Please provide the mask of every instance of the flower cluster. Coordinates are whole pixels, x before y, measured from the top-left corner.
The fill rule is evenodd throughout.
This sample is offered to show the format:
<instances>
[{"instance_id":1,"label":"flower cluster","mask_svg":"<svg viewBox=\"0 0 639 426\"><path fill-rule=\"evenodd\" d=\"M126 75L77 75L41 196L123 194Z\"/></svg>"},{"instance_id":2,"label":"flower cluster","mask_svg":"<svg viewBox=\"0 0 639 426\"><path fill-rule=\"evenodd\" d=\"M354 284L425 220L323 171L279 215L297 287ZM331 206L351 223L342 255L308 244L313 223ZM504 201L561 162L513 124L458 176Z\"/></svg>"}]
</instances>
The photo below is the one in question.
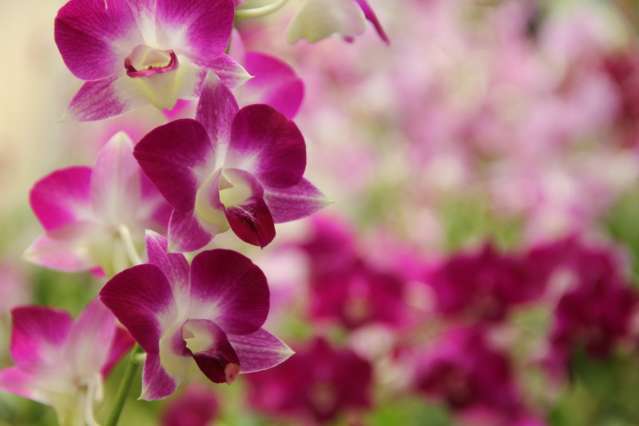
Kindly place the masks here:
<instances>
[{"instance_id":1,"label":"flower cluster","mask_svg":"<svg viewBox=\"0 0 639 426\"><path fill-rule=\"evenodd\" d=\"M45 232L26 250L25 257L37 265L63 272L88 272L105 284L75 322L67 312L36 306L14 308L11 353L15 366L0 371L0 389L55 407L61 425L96 425L93 406L103 398L103 380L136 342L145 354L132 353L129 382L136 363L143 361L141 400L168 398L180 384L190 382L196 369L213 383L232 383L239 375L270 369L287 360L293 353L287 345L263 328L270 310L270 291L266 276L248 257L234 250L210 247L213 238L231 229L240 241L263 248L274 241L277 224L307 217L328 204L321 192L304 177L307 161L306 140L293 120L304 98L304 83L287 63L266 53L247 51L235 26L240 21L271 14L286 3L274 0L259 5L233 0L69 0L55 16L55 42L66 67L83 83L69 104L69 112L75 120L94 122L153 107L173 121L148 129L144 138L133 140L124 127L99 149L94 166L74 166L56 170L38 181L31 190L30 205ZM363 22L368 19L385 42L389 41L370 5L365 0L326 5L310 0L291 24L289 41L305 38L314 42L337 32L349 41L363 32ZM127 389L124 385L108 424L117 424ZM215 399L202 416L203 423L215 416ZM176 425L175 415L168 411L164 423ZM318 28L315 14L320 9L324 15ZM195 115L188 107L196 105Z\"/></svg>"}]
</instances>

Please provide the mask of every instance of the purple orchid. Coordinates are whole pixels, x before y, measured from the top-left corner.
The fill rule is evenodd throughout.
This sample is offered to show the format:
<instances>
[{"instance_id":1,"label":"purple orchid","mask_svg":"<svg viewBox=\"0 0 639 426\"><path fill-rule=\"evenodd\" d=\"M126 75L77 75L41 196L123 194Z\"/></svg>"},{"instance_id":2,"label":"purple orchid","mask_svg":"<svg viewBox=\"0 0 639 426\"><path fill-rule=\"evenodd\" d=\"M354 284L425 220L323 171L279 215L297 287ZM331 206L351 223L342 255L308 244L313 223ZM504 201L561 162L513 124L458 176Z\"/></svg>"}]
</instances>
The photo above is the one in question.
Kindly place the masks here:
<instances>
[{"instance_id":1,"label":"purple orchid","mask_svg":"<svg viewBox=\"0 0 639 426\"><path fill-rule=\"evenodd\" d=\"M35 184L31 191L30 198L31 207L45 230L45 235L39 237L25 253L27 259L37 264L54 269L69 272L81 271L99 268L106 274L110 275L138 262L136 247L143 245L144 231L149 228L161 232L166 228L170 210L162 197L143 173L133 157L133 143L125 133L118 133L104 145L98 153L96 163L93 168L83 166L71 167L53 172Z\"/></svg>"},{"instance_id":2,"label":"purple orchid","mask_svg":"<svg viewBox=\"0 0 639 426\"><path fill-rule=\"evenodd\" d=\"M536 299L542 295L545 288L547 274L541 274L538 269L541 253L533 253L529 257L512 254L500 253L490 244L486 244L481 250L471 253L458 253L446 259L428 275L428 282L434 292L436 309L443 315L449 318L469 318L473 320L492 322L501 321L505 319L513 307Z\"/></svg>"},{"instance_id":3,"label":"purple orchid","mask_svg":"<svg viewBox=\"0 0 639 426\"><path fill-rule=\"evenodd\" d=\"M362 34L365 30L365 19L371 23L379 36L386 44L391 43L376 14L367 0L307 0L303 7L293 20L289 26L288 35L289 42L294 43L301 39L305 39L312 43L322 40L336 33L348 41L352 41L355 37Z\"/></svg>"},{"instance_id":4,"label":"purple orchid","mask_svg":"<svg viewBox=\"0 0 639 426\"><path fill-rule=\"evenodd\" d=\"M61 425L77 426L97 424L93 418L94 405L102 399L102 382L112 368L132 346L133 341L124 330L117 328L114 316L97 300L89 304L75 322L66 312L44 307L32 306L15 308L12 312L13 325L10 350L15 366L0 370L0 389L54 407Z\"/></svg>"},{"instance_id":5,"label":"purple orchid","mask_svg":"<svg viewBox=\"0 0 639 426\"><path fill-rule=\"evenodd\" d=\"M529 417L515 382L513 367L507 355L493 345L483 329L477 328L461 328L450 330L444 334L436 344L419 358L416 364L414 383L416 389L427 396L441 401L457 414L467 416L494 417L493 421L487 424L502 425L519 424Z\"/></svg>"},{"instance_id":6,"label":"purple orchid","mask_svg":"<svg viewBox=\"0 0 639 426\"><path fill-rule=\"evenodd\" d=\"M616 344L631 337L633 319L639 307L639 296L625 277L615 253L601 247L588 247L575 240L570 240L571 246L564 244L566 248L559 259L558 268L564 267L573 273L571 286L561 295L555 308L554 317L550 338L550 350L545 361L552 372L559 376L566 373L571 358L575 351L582 350L592 357L604 358L614 351Z\"/></svg>"},{"instance_id":7,"label":"purple orchid","mask_svg":"<svg viewBox=\"0 0 639 426\"><path fill-rule=\"evenodd\" d=\"M150 103L159 109L172 108L178 99L197 96L205 70L213 70L230 86L250 78L242 67L224 53L230 38L234 15L234 4L232 0L70 0L60 9L55 22L55 41L66 65L74 75L86 81L69 105L75 118L86 121L98 120L120 114L132 108Z\"/></svg>"},{"instance_id":8,"label":"purple orchid","mask_svg":"<svg viewBox=\"0 0 639 426\"><path fill-rule=\"evenodd\" d=\"M304 138L295 124L268 105L252 105L239 109L235 99L225 85L210 79L203 89L197 113L197 120L187 119L177 120L155 129L145 136L136 147L134 154L143 169L174 209L169 226L169 238L171 249L191 252L208 244L212 237L231 228L239 238L251 244L265 247L275 236L274 224L306 217L327 204L321 192L303 177L306 166L306 151Z\"/></svg>"},{"instance_id":9,"label":"purple orchid","mask_svg":"<svg viewBox=\"0 0 639 426\"><path fill-rule=\"evenodd\" d=\"M232 382L238 374L250 373L271 368L291 357L292 352L285 344L262 328L269 310L269 291L266 278L260 269L244 256L236 252L220 249L202 252L195 257L190 266L183 254L168 254L166 238L150 232L147 236L147 252L150 263L136 266L119 273L108 282L100 293L101 299L127 328L147 354L143 375L142 399L151 400L164 398L171 394L181 382L185 381L194 363L212 381L217 383Z\"/></svg>"},{"instance_id":10,"label":"purple orchid","mask_svg":"<svg viewBox=\"0 0 639 426\"><path fill-rule=\"evenodd\" d=\"M351 350L335 348L322 338L317 338L298 350L295 356L276 369L250 376L249 399L254 407L269 414L290 417L319 424L324 424L349 411L371 408L371 393L373 382L373 373L371 364Z\"/></svg>"},{"instance_id":11,"label":"purple orchid","mask_svg":"<svg viewBox=\"0 0 639 426\"><path fill-rule=\"evenodd\" d=\"M219 409L219 404L213 392L202 386L198 386L192 385L181 395L176 399L170 402L162 418L161 426L203 426L212 424L218 415Z\"/></svg>"}]
</instances>

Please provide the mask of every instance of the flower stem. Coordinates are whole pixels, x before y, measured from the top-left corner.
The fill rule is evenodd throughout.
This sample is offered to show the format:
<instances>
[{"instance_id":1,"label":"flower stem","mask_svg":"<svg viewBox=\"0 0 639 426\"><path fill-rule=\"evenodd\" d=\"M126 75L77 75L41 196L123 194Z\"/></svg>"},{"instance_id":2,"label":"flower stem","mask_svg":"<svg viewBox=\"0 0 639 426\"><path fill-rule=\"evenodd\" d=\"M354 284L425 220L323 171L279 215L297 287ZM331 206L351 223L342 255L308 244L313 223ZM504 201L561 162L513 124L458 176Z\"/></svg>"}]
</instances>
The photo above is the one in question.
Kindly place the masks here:
<instances>
[{"instance_id":1,"label":"flower stem","mask_svg":"<svg viewBox=\"0 0 639 426\"><path fill-rule=\"evenodd\" d=\"M115 404L109 416L106 426L117 426L118 423L123 410L134 378L138 370L138 363L137 355L140 348L136 345L131 352L125 372L120 384L117 392Z\"/></svg>"},{"instance_id":2,"label":"flower stem","mask_svg":"<svg viewBox=\"0 0 639 426\"><path fill-rule=\"evenodd\" d=\"M275 12L284 6L289 0L276 0L266 5L252 8L242 9L240 8L236 10L235 17L241 19L252 18L256 18L265 16Z\"/></svg>"}]
</instances>

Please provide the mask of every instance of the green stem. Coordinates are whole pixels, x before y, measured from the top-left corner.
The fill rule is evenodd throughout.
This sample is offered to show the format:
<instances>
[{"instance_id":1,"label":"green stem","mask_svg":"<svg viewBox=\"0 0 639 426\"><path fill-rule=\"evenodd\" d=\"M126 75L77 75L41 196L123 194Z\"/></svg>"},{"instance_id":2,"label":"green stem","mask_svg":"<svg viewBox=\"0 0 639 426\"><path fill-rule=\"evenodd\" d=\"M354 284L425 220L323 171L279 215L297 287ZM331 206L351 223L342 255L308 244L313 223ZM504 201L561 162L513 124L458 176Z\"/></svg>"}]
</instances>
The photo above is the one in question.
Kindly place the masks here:
<instances>
[{"instance_id":1,"label":"green stem","mask_svg":"<svg viewBox=\"0 0 639 426\"><path fill-rule=\"evenodd\" d=\"M236 11L235 17L239 19L254 18L262 17L270 14L275 12L284 6L289 0L279 0L263 6L251 8L243 9L239 8Z\"/></svg>"},{"instance_id":2,"label":"green stem","mask_svg":"<svg viewBox=\"0 0 639 426\"><path fill-rule=\"evenodd\" d=\"M120 384L117 392L115 404L109 416L106 426L117 426L121 415L127 400L128 395L134 379L138 370L138 363L137 355L140 348L136 345L131 352L125 372Z\"/></svg>"}]
</instances>

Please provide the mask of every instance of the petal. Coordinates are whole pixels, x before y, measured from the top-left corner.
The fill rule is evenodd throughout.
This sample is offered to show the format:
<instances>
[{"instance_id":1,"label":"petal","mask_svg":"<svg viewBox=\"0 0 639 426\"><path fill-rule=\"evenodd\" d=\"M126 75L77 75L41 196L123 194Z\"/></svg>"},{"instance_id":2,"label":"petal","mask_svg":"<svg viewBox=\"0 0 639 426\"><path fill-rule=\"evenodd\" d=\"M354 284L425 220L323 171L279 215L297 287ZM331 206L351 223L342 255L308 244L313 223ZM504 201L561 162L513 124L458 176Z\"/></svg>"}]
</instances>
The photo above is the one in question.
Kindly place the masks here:
<instances>
[{"instance_id":1,"label":"petal","mask_svg":"<svg viewBox=\"0 0 639 426\"><path fill-rule=\"evenodd\" d=\"M193 209L199 180L199 174L211 161L213 154L213 149L211 143L204 127L196 121L191 119L180 119L156 128L146 135L135 147L134 154L144 172L153 182L171 205L176 209L186 211Z\"/></svg>"},{"instance_id":2,"label":"petal","mask_svg":"<svg viewBox=\"0 0 639 426\"><path fill-rule=\"evenodd\" d=\"M390 41L383 27L379 21L373 9L369 4L367 0L355 0L359 6L362 10L366 18L374 27L379 36L386 44L390 44Z\"/></svg>"},{"instance_id":3,"label":"petal","mask_svg":"<svg viewBox=\"0 0 639 426\"><path fill-rule=\"evenodd\" d=\"M35 376L16 367L9 367L11 368L0 369L0 391L11 393L18 396L45 404L49 403L48 398L34 386L36 380Z\"/></svg>"},{"instance_id":4,"label":"petal","mask_svg":"<svg viewBox=\"0 0 639 426\"><path fill-rule=\"evenodd\" d=\"M140 399L149 401L162 399L171 395L175 390L177 385L174 379L162 368L159 355L154 353L148 353L144 365L142 381L142 389Z\"/></svg>"},{"instance_id":5,"label":"petal","mask_svg":"<svg viewBox=\"0 0 639 426\"><path fill-rule=\"evenodd\" d=\"M141 170L133 155L133 141L124 132L118 132L99 150L91 179L91 196L94 209L108 223L130 223L137 217L141 209L140 203L141 197Z\"/></svg>"},{"instance_id":6,"label":"petal","mask_svg":"<svg viewBox=\"0 0 639 426\"><path fill-rule=\"evenodd\" d=\"M245 57L245 65L247 70L253 77L246 85L246 91L251 94L250 99L255 99L255 103L262 103L270 105L291 120L299 112L304 96L304 83L290 66L277 58L265 54L254 52L248 52Z\"/></svg>"},{"instance_id":7,"label":"petal","mask_svg":"<svg viewBox=\"0 0 639 426\"><path fill-rule=\"evenodd\" d=\"M129 333L121 327L116 327L116 331L111 343L106 362L102 366L101 371L102 377L107 377L120 360L131 350L135 342Z\"/></svg>"},{"instance_id":8,"label":"petal","mask_svg":"<svg viewBox=\"0 0 639 426\"><path fill-rule=\"evenodd\" d=\"M260 329L254 333L243 335L228 335L228 338L238 357L242 374L257 372L269 369L275 367L285 361L293 355L295 352L279 339L263 329Z\"/></svg>"},{"instance_id":9,"label":"petal","mask_svg":"<svg viewBox=\"0 0 639 426\"><path fill-rule=\"evenodd\" d=\"M85 220L92 217L92 210L90 200L90 185L92 170L88 167L71 167L53 172L36 183L30 193L30 201L31 207L42 225L48 232L60 228Z\"/></svg>"},{"instance_id":10,"label":"petal","mask_svg":"<svg viewBox=\"0 0 639 426\"><path fill-rule=\"evenodd\" d=\"M166 42L175 48L183 44L189 55L198 63L204 62L217 57L224 53L231 35L234 15L234 5L232 0L157 0L157 16L165 36L171 40Z\"/></svg>"},{"instance_id":11,"label":"petal","mask_svg":"<svg viewBox=\"0 0 639 426\"><path fill-rule=\"evenodd\" d=\"M238 62L230 56L226 54L224 54L212 60L202 64L213 71L217 75L224 85L232 89L242 86L246 82L252 78L251 74Z\"/></svg>"},{"instance_id":12,"label":"petal","mask_svg":"<svg viewBox=\"0 0 639 426\"><path fill-rule=\"evenodd\" d=\"M99 80L89 81L85 82L70 102L69 109L72 115L76 120L83 121L95 121L117 116L141 104L141 102L136 96L136 92L131 90L130 83L123 78L111 77Z\"/></svg>"},{"instance_id":13,"label":"petal","mask_svg":"<svg viewBox=\"0 0 639 426\"><path fill-rule=\"evenodd\" d=\"M181 254L168 252L168 243L165 237L151 231L147 231L145 237L147 254L150 263L158 267L172 285L188 290L189 282L189 265L187 259Z\"/></svg>"},{"instance_id":14,"label":"petal","mask_svg":"<svg viewBox=\"0 0 639 426\"><path fill-rule=\"evenodd\" d=\"M182 326L182 334L188 348L201 371L211 380L216 383L232 383L239 372L239 363L238 358L225 333L213 322L206 320L189 320Z\"/></svg>"},{"instance_id":15,"label":"petal","mask_svg":"<svg viewBox=\"0 0 639 426\"><path fill-rule=\"evenodd\" d=\"M107 363L110 347L116 333L116 321L114 316L99 299L94 299L84 310L71 327L67 341L65 359L73 365L75 373L82 377L91 377L101 371L103 365Z\"/></svg>"},{"instance_id":16,"label":"petal","mask_svg":"<svg viewBox=\"0 0 639 426\"><path fill-rule=\"evenodd\" d=\"M245 256L233 251L217 249L200 253L194 259L191 266L191 295L193 303L193 311L192 318L208 319L216 323L227 333L240 334L245 334L253 332L260 328L266 319L269 308L269 291L266 278L262 271Z\"/></svg>"},{"instance_id":17,"label":"petal","mask_svg":"<svg viewBox=\"0 0 639 426\"><path fill-rule=\"evenodd\" d=\"M169 246L171 251L188 252L197 250L209 244L213 237L211 233L201 226L197 219L194 215L193 211L187 212L181 212L175 209L171 216L169 226Z\"/></svg>"},{"instance_id":18,"label":"petal","mask_svg":"<svg viewBox=\"0 0 639 426\"><path fill-rule=\"evenodd\" d=\"M54 362L55 354L59 351L66 340L73 321L70 315L63 311L37 306L15 308L12 312L12 331L10 349L12 358L17 366L24 370L31 371L40 367L48 365Z\"/></svg>"},{"instance_id":19,"label":"petal","mask_svg":"<svg viewBox=\"0 0 639 426\"><path fill-rule=\"evenodd\" d=\"M247 172L236 169L225 169L224 174L226 188L221 188L219 195L221 201L224 206L224 214L230 226L238 237L247 243L263 247L269 244L275 237L275 229L273 219L263 197L264 191L258 182Z\"/></svg>"},{"instance_id":20,"label":"petal","mask_svg":"<svg viewBox=\"0 0 639 426\"><path fill-rule=\"evenodd\" d=\"M66 65L74 75L83 80L96 80L115 74L123 65L122 48L124 44L131 47L141 43L141 38L137 31L135 18L127 2L123 1L89 0L70 0L59 10L55 22L55 41Z\"/></svg>"},{"instance_id":21,"label":"petal","mask_svg":"<svg viewBox=\"0 0 639 426\"><path fill-rule=\"evenodd\" d=\"M158 343L162 332L162 324L159 318L171 318L175 311L172 289L167 279L158 267L148 264L143 264L128 269L116 275L108 281L100 293L100 299L126 328L147 353L158 353L159 349Z\"/></svg>"},{"instance_id":22,"label":"petal","mask_svg":"<svg viewBox=\"0 0 639 426\"><path fill-rule=\"evenodd\" d=\"M251 105L240 110L233 121L230 147L224 166L246 170L256 176L261 183L267 186L278 187L285 187L297 184L302 177L306 166L306 150L304 138L295 124L273 108L266 105Z\"/></svg>"},{"instance_id":23,"label":"petal","mask_svg":"<svg viewBox=\"0 0 639 426\"><path fill-rule=\"evenodd\" d=\"M281 223L295 220L309 216L328 205L329 203L323 194L310 182L303 178L299 183L291 187L279 189L275 188L265 188L264 199L273 217L274 223Z\"/></svg>"},{"instance_id":24,"label":"petal","mask_svg":"<svg viewBox=\"0 0 639 426\"><path fill-rule=\"evenodd\" d=\"M207 131L211 140L216 147L222 143L228 145L230 138L231 127L233 120L239 109L236 99L227 87L218 79L209 77L206 81L201 94L197 109L197 114L196 118L204 127Z\"/></svg>"},{"instance_id":25,"label":"petal","mask_svg":"<svg viewBox=\"0 0 639 426\"><path fill-rule=\"evenodd\" d=\"M362 12L355 3L349 0L308 0L302 9L289 25L288 32L288 42L294 43L302 39L314 43L337 33L344 37L352 37L361 34L365 31L365 20Z\"/></svg>"},{"instance_id":26,"label":"petal","mask_svg":"<svg viewBox=\"0 0 639 426\"><path fill-rule=\"evenodd\" d=\"M95 266L95 265L85 247L78 240L72 239L57 239L51 238L45 235L38 238L34 242L24 253L24 258L28 261L40 266L64 272L80 272L89 270Z\"/></svg>"}]
</instances>

